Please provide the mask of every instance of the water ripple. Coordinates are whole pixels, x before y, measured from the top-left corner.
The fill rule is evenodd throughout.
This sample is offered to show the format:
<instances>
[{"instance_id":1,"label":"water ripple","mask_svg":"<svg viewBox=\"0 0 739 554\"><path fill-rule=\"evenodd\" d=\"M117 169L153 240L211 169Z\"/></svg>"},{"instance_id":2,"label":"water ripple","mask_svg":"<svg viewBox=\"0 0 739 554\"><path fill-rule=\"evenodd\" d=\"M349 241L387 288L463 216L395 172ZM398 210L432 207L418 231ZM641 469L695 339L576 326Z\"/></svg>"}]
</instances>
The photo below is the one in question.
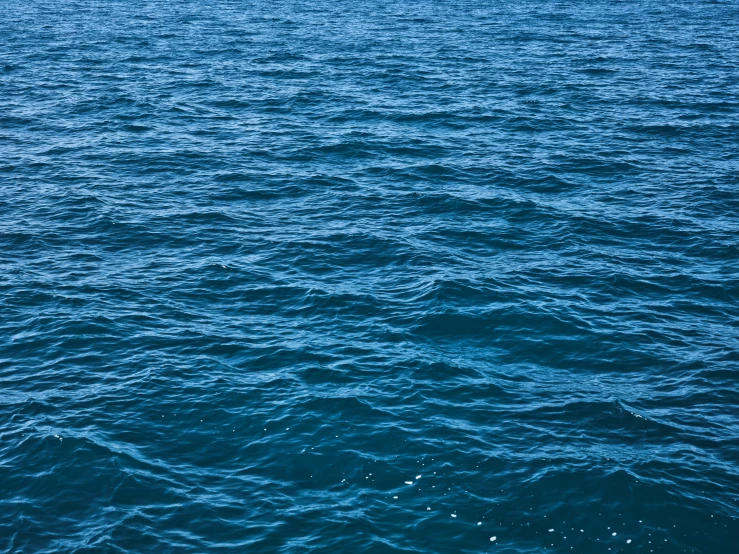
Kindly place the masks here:
<instances>
[{"instance_id":1,"label":"water ripple","mask_svg":"<svg viewBox=\"0 0 739 554\"><path fill-rule=\"evenodd\" d=\"M9 0L0 6L0 381L0 550L11 552L517 552L732 552L739 543L739 363L738 84L739 12L735 2L409 2L253 1L131 2Z\"/></svg>"}]
</instances>

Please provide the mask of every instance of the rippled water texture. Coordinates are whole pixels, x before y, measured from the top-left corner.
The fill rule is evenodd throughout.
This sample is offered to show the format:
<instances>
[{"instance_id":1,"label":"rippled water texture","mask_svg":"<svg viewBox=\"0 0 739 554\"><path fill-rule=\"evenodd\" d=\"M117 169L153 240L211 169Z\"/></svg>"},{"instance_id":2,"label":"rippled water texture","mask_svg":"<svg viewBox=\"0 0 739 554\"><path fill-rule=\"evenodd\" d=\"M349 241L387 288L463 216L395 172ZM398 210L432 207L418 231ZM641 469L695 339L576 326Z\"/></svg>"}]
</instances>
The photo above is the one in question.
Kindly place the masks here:
<instances>
[{"instance_id":1,"label":"rippled water texture","mask_svg":"<svg viewBox=\"0 0 739 554\"><path fill-rule=\"evenodd\" d=\"M739 2L611 2L253 1L3 1L0 13L0 552L539 553L733 553L739 542Z\"/></svg>"}]
</instances>

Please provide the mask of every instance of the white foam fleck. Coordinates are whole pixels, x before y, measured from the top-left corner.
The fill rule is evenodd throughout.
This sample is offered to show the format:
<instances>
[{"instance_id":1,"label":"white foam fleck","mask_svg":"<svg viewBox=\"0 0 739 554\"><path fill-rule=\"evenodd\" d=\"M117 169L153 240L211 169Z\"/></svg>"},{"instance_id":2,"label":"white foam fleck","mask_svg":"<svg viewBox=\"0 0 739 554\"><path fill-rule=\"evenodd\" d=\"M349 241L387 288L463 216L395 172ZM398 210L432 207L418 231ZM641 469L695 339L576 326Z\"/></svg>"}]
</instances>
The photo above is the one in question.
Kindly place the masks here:
<instances>
[{"instance_id":1,"label":"white foam fleck","mask_svg":"<svg viewBox=\"0 0 739 554\"><path fill-rule=\"evenodd\" d=\"M478 526L483 524L481 523L483 522L478 522L477 524Z\"/></svg>"},{"instance_id":2,"label":"white foam fleck","mask_svg":"<svg viewBox=\"0 0 739 554\"><path fill-rule=\"evenodd\" d=\"M554 529L549 529L548 532L554 532Z\"/></svg>"},{"instance_id":3,"label":"white foam fleck","mask_svg":"<svg viewBox=\"0 0 739 554\"><path fill-rule=\"evenodd\" d=\"M413 481L405 481L405 484L410 485L414 484L413 483Z\"/></svg>"},{"instance_id":4,"label":"white foam fleck","mask_svg":"<svg viewBox=\"0 0 739 554\"><path fill-rule=\"evenodd\" d=\"M451 514L452 519L453 518L455 518L458 516L455 514Z\"/></svg>"},{"instance_id":5,"label":"white foam fleck","mask_svg":"<svg viewBox=\"0 0 739 554\"><path fill-rule=\"evenodd\" d=\"M416 481L417 480L421 479L422 476L421 475L417 475L416 477Z\"/></svg>"},{"instance_id":6,"label":"white foam fleck","mask_svg":"<svg viewBox=\"0 0 739 554\"><path fill-rule=\"evenodd\" d=\"M394 499L398 499L398 496L393 496Z\"/></svg>"},{"instance_id":7,"label":"white foam fleck","mask_svg":"<svg viewBox=\"0 0 739 554\"><path fill-rule=\"evenodd\" d=\"M497 540L497 537L496 536L492 536L490 539L491 542L493 542Z\"/></svg>"},{"instance_id":8,"label":"white foam fleck","mask_svg":"<svg viewBox=\"0 0 739 554\"><path fill-rule=\"evenodd\" d=\"M618 533L614 532L613 531L612 536L616 536L617 534Z\"/></svg>"},{"instance_id":9,"label":"white foam fleck","mask_svg":"<svg viewBox=\"0 0 739 554\"><path fill-rule=\"evenodd\" d=\"M630 539L629 538L626 542L628 543L626 544L629 544L633 541Z\"/></svg>"}]
</instances>

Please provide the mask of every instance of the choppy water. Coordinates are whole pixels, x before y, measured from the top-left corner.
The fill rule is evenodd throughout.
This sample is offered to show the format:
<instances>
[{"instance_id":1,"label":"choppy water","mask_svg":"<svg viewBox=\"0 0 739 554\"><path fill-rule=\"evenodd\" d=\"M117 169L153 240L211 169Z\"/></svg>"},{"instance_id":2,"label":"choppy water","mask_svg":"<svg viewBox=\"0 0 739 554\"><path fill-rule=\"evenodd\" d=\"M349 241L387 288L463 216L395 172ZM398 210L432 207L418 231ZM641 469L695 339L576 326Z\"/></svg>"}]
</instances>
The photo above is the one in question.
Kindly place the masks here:
<instances>
[{"instance_id":1,"label":"choppy water","mask_svg":"<svg viewBox=\"0 0 739 554\"><path fill-rule=\"evenodd\" d=\"M666 2L198 1L3 1L0 13L0 550L12 552L356 552L459 553L736 552L739 536L739 6L736 2Z\"/></svg>"}]
</instances>

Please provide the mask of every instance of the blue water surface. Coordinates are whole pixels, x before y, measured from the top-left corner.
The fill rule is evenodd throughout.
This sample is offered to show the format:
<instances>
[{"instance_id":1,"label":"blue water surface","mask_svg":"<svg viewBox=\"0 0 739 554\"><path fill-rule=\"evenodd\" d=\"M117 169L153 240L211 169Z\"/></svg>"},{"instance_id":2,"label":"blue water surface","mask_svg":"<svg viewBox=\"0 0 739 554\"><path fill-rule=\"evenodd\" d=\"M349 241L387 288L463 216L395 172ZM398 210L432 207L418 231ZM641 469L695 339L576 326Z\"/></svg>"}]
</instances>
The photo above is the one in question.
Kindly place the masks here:
<instances>
[{"instance_id":1,"label":"blue water surface","mask_svg":"<svg viewBox=\"0 0 739 554\"><path fill-rule=\"evenodd\" d=\"M355 0L3 0L0 4L0 551L31 553L288 553L739 553L739 1Z\"/></svg>"}]
</instances>

